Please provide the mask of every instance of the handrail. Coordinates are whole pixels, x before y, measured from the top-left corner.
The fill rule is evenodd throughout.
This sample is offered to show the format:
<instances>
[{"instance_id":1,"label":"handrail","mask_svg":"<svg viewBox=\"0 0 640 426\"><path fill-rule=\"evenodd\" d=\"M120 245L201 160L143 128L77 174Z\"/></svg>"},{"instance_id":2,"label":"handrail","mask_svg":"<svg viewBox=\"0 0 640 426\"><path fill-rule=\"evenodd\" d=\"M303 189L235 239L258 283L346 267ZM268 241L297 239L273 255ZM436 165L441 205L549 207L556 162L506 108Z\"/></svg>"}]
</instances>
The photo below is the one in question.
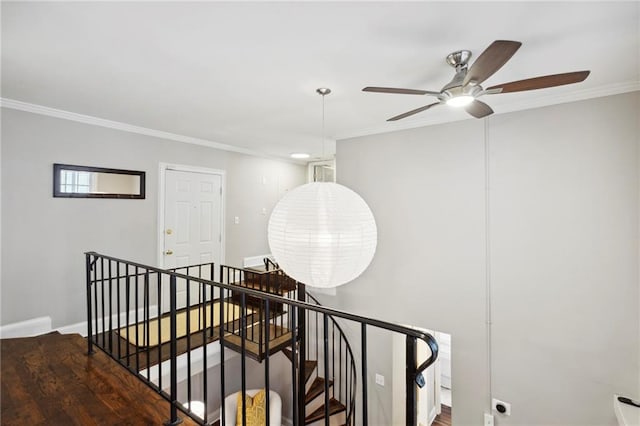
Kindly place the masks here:
<instances>
[{"instance_id":1,"label":"handrail","mask_svg":"<svg viewBox=\"0 0 640 426\"><path fill-rule=\"evenodd\" d=\"M428 333L408 327L385 321L373 319L320 305L315 305L300 301L294 300L248 288L215 282L216 286L229 290L237 291L252 296L269 299L274 302L286 303L301 308L310 308L313 310L353 321L358 322L403 334L422 340L428 345L432 351L432 355L416 369L416 376L420 374L436 361L438 353L438 347L436 339ZM84 254L87 254L99 256L116 261L124 262L158 272L163 273L168 272L166 270L120 259L106 255L102 255L95 252L88 252ZM175 272L176 277L207 284L212 282L209 280L193 277Z\"/></svg>"},{"instance_id":2,"label":"handrail","mask_svg":"<svg viewBox=\"0 0 640 426\"><path fill-rule=\"evenodd\" d=\"M270 304L282 304L288 306L289 310L296 308L325 315L325 331L327 318L330 317L332 322L344 337L344 332L335 319L337 318L358 323L362 326L362 340L366 343L366 325L405 335L407 340L407 402L411 399L415 402L415 388L410 385L411 381L421 387L423 383L422 372L436 361L438 354L438 346L436 340L428 333L386 321L369 318L359 315L320 305L316 298L308 293L309 299L315 303L288 298L275 294L241 286L212 281L214 266L211 262L211 279L189 275L187 269L195 266L164 269L122 259L112 256L100 254L94 251L86 251L88 325L89 329L89 350L91 354L91 334L94 327L97 335L101 329L102 347L96 339L94 343L104 351L115 351L115 345L118 344L118 358L120 354L120 340L113 341L114 346L112 350L112 320L120 328L120 318L126 313L125 325L138 324L138 311L131 311L135 318L135 322L130 322L129 311L129 285L136 290L130 295L135 296L134 308L143 311L143 321L148 322L151 316L150 312L149 287L157 285L157 294L153 295L158 307L158 313L153 315L159 322L163 315L170 314L170 325L175 328L176 314L176 280L186 280L187 309L197 306L211 306L211 326L205 324L203 329L197 332L201 338L206 361L206 345L213 336L213 315L214 289L219 292L217 297L224 301L223 294L240 294L242 299L240 317L242 324L246 324L246 298L252 297L264 302L268 313ZM190 417L195 419L190 409L182 407L174 398L175 377L171 377L171 394L162 391L162 376L159 372L158 392L166 398L171 398L172 407L171 420L176 419L174 405ZM432 351L431 356L416 368L415 352L408 349L415 348L416 339L424 341ZM161 310L161 297L167 297L162 292L165 277L171 280L170 295L171 299L170 312ZM176 359L175 347L176 331L172 328L171 373L175 372L174 364ZM414 405L407 404L407 424L416 425ZM189 291L192 283L199 286L198 293L191 294L201 298L197 305L190 302ZM120 310L120 288L125 288L126 283L127 311ZM292 345L296 338L296 328L295 315L289 315L293 318L292 329ZM223 319L224 304L220 304L220 328L226 323ZM135 331L136 344L135 355L136 364L140 345L137 342L139 332ZM117 319L111 315L112 309L112 295L116 304ZM362 353L363 370L366 370L366 346ZM148 366L146 376L137 375L151 385ZM242 352L244 348L246 328L242 326ZM355 381L351 394L351 403L355 405ZM96 308L95 323L91 313L92 301ZM350 345L347 346L352 364L355 360ZM363 403L363 423L367 422L366 416L367 408ZM105 308L105 288L108 299L108 317ZM366 399L366 382L363 376L363 395ZM99 300L101 304L102 317L98 318ZM121 274L120 265L125 265L125 275ZM139 276L140 284L145 286L138 291ZM187 315L187 329L190 330L188 319L191 315ZM187 274L177 272L186 268ZM147 350L146 356L149 367L149 354ZM108 354L117 360L114 352ZM105 341L105 336L108 332L109 341ZM207 371L205 362L202 371ZM115 262L115 266L112 272L112 262ZM221 343L224 333L220 333ZM147 339L145 347L150 347ZM411 406L413 414L408 413ZM161 371L160 364L156 370ZM144 332L148 334L148 326ZM204 377L206 389L206 373ZM140 305L138 295L142 300ZM188 342L188 348L193 346ZM162 351L158 351L159 358ZM237 317L232 316L232 321ZM187 338L191 335L188 331ZM127 348L127 358L129 353ZM224 377L222 381L224 387Z\"/></svg>"}]
</instances>

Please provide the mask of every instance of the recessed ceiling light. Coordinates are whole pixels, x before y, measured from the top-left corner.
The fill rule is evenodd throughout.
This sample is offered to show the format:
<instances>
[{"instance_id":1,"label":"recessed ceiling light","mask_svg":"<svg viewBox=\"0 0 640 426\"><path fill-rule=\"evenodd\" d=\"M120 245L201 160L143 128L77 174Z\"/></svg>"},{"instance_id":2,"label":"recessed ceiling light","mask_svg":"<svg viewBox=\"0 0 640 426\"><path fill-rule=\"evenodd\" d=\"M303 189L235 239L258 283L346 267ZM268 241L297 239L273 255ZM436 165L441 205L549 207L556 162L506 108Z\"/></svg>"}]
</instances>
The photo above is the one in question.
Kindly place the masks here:
<instances>
[{"instance_id":1,"label":"recessed ceiling light","mask_svg":"<svg viewBox=\"0 0 640 426\"><path fill-rule=\"evenodd\" d=\"M452 97L446 101L447 105L455 107L460 107L468 105L476 99L472 96L468 95L462 95L460 96Z\"/></svg>"},{"instance_id":2,"label":"recessed ceiling light","mask_svg":"<svg viewBox=\"0 0 640 426\"><path fill-rule=\"evenodd\" d=\"M311 156L307 153L294 153L290 154L290 157L296 159L306 159L310 157Z\"/></svg>"}]
</instances>

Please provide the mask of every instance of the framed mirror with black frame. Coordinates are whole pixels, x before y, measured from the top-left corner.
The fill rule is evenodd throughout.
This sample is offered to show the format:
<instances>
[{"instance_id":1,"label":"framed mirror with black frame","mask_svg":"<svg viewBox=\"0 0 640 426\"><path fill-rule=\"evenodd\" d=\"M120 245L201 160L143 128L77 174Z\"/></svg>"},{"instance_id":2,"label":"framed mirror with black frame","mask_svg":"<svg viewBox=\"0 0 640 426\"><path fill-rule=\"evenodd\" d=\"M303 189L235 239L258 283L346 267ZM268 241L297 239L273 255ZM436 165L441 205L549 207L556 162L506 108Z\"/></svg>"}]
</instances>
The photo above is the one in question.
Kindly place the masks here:
<instances>
[{"instance_id":1,"label":"framed mirror with black frame","mask_svg":"<svg viewBox=\"0 0 640 426\"><path fill-rule=\"evenodd\" d=\"M53 196L67 198L105 198L128 199L145 199L145 172L129 170L64 164L54 163L53 168Z\"/></svg>"}]
</instances>

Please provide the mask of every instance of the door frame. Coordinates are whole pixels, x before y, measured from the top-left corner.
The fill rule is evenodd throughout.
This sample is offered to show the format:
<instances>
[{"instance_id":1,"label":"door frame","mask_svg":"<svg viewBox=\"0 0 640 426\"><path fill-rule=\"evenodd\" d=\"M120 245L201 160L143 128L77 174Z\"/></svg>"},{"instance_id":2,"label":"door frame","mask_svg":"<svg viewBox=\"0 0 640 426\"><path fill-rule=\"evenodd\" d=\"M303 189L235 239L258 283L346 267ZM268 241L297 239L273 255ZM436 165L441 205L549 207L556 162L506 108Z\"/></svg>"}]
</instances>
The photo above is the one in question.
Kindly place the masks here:
<instances>
[{"instance_id":1,"label":"door frame","mask_svg":"<svg viewBox=\"0 0 640 426\"><path fill-rule=\"evenodd\" d=\"M197 166L160 162L158 172L158 194L157 217L157 264L159 268L164 268L164 244L165 214L164 209L166 185L166 174L167 170L214 175L219 175L221 179L221 191L222 189L220 208L220 230L221 234L220 243L220 264L224 264L225 260L226 234L225 229L226 217L225 219L226 203L226 170L208 168Z\"/></svg>"}]
</instances>

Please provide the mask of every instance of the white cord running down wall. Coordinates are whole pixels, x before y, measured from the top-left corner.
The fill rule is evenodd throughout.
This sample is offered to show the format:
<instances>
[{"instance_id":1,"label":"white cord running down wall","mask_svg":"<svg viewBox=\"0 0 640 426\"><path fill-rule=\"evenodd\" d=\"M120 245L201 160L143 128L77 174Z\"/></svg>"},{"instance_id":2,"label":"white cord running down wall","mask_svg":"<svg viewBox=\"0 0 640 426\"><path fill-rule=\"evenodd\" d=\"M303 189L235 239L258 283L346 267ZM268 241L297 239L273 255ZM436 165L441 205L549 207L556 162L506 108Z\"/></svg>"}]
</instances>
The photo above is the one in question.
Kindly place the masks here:
<instances>
[{"instance_id":1,"label":"white cord running down wall","mask_svg":"<svg viewBox=\"0 0 640 426\"><path fill-rule=\"evenodd\" d=\"M490 148L489 125L489 118L484 118L484 154L485 176L485 262L486 260L485 271L486 325L487 366L487 389L488 407L492 407L492 305L491 282L491 229L490 190L491 186L490 173Z\"/></svg>"}]
</instances>

